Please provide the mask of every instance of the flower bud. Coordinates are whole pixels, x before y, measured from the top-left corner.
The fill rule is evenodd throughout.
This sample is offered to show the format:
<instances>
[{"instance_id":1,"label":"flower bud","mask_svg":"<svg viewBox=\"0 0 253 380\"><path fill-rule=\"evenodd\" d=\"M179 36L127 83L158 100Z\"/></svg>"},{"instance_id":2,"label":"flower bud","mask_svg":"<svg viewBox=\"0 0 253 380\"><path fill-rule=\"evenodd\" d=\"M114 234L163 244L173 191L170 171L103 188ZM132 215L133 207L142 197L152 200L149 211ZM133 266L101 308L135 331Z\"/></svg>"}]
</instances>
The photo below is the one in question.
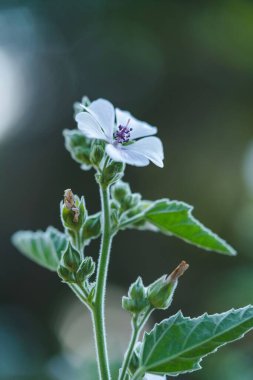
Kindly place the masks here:
<instances>
[{"instance_id":1,"label":"flower bud","mask_svg":"<svg viewBox=\"0 0 253 380\"><path fill-rule=\"evenodd\" d=\"M91 150L90 159L91 163L95 166L99 166L99 165L102 160L103 159L105 150L103 145L102 144L94 143Z\"/></svg>"},{"instance_id":2,"label":"flower bud","mask_svg":"<svg viewBox=\"0 0 253 380\"><path fill-rule=\"evenodd\" d=\"M188 269L189 265L183 260L179 265L169 276L165 275L160 278L150 285L147 290L147 294L149 302L154 309L167 309L170 305L172 301L174 292L177 286L178 278L183 275L184 272Z\"/></svg>"},{"instance_id":3,"label":"flower bud","mask_svg":"<svg viewBox=\"0 0 253 380\"><path fill-rule=\"evenodd\" d=\"M93 215L88 217L82 229L81 235L83 239L83 240L88 242L91 239L97 238L101 233L101 214L99 213Z\"/></svg>"},{"instance_id":4,"label":"flower bud","mask_svg":"<svg viewBox=\"0 0 253 380\"><path fill-rule=\"evenodd\" d=\"M127 196L131 194L131 192L129 184L122 181L119 181L113 186L111 192L112 192L112 196L117 202L121 204L121 203L125 198Z\"/></svg>"},{"instance_id":5,"label":"flower bud","mask_svg":"<svg viewBox=\"0 0 253 380\"><path fill-rule=\"evenodd\" d=\"M82 283L90 277L91 277L95 270L95 263L91 257L86 257L82 262L80 265L76 274L76 278L77 282Z\"/></svg>"},{"instance_id":6,"label":"flower bud","mask_svg":"<svg viewBox=\"0 0 253 380\"><path fill-rule=\"evenodd\" d=\"M62 265L61 264L58 268L57 272L59 276L62 280L66 282L71 283L75 282L74 274L67 268Z\"/></svg>"},{"instance_id":7,"label":"flower bud","mask_svg":"<svg viewBox=\"0 0 253 380\"><path fill-rule=\"evenodd\" d=\"M78 197L74 195L70 188L64 191L64 201L61 205L61 216L62 222L65 228L72 230L78 231L81 228L85 221L87 213L85 206L84 198L79 199Z\"/></svg>"},{"instance_id":8,"label":"flower bud","mask_svg":"<svg viewBox=\"0 0 253 380\"><path fill-rule=\"evenodd\" d=\"M130 288L128 293L128 297L123 296L122 302L122 306L125 310L130 312L134 314L137 314L143 311L148 305L148 301L146 295L146 290L143 284L141 277L138 277L138 278L135 283L132 284Z\"/></svg>"},{"instance_id":9,"label":"flower bud","mask_svg":"<svg viewBox=\"0 0 253 380\"><path fill-rule=\"evenodd\" d=\"M81 263L81 260L79 252L73 248L73 246L69 243L66 249L63 254L62 258L62 262L65 267L71 272L75 273L78 269Z\"/></svg>"},{"instance_id":10,"label":"flower bud","mask_svg":"<svg viewBox=\"0 0 253 380\"><path fill-rule=\"evenodd\" d=\"M121 179L124 173L124 170L125 166L123 163L119 162L111 162L104 170L102 174L97 174L96 177L97 180L102 186L107 187L107 186L116 182L120 179Z\"/></svg>"}]
</instances>

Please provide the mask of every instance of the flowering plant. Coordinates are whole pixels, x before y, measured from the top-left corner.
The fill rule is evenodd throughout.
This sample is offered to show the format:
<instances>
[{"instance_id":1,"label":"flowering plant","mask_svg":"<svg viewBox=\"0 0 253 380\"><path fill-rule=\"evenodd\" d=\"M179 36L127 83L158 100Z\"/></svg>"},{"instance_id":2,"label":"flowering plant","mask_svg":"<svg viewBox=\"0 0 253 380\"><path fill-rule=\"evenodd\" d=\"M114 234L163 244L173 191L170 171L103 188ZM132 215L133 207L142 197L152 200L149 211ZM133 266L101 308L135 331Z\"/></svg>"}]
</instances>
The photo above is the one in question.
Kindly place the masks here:
<instances>
[{"instance_id":1,"label":"flowering plant","mask_svg":"<svg viewBox=\"0 0 253 380\"><path fill-rule=\"evenodd\" d=\"M107 277L112 241L117 233L128 228L157 231L169 235L173 235L189 243L205 249L228 255L236 255L235 251L232 247L197 220L192 214L193 207L183 202L166 199L155 201L143 200L139 193L133 193L129 185L122 181L126 164L138 166L145 166L152 162L159 167L163 167L163 147L159 138L154 136L158 129L135 118L128 112L115 108L107 100L99 99L91 103L86 97L81 103L75 103L75 118L78 129L64 131L65 145L74 160L80 164L83 170L94 169L101 196L101 211L92 215L88 214L84 197L75 196L70 189L65 190L60 210L64 233L51 226L44 232L19 231L13 235L13 243L24 255L50 270L57 272L62 281L68 285L91 314L96 346L99 380L111 380L111 373L107 347L105 312L104 314ZM198 370L203 358L225 344L240 338L253 327L253 306L249 305L243 308L212 315L205 314L197 318L184 317L181 311L156 325L140 339L141 333L146 322L154 310L159 309L165 310L170 307L179 279L190 266L183 260L169 275L165 274L150 284L145 286L140 276L130 287L128 293L122 300L122 308L132 316L132 333L127 351L118 372L118 380L154 380ZM101 242L98 263L85 254L85 248L93 240L101 237Z\"/></svg>"}]
</instances>

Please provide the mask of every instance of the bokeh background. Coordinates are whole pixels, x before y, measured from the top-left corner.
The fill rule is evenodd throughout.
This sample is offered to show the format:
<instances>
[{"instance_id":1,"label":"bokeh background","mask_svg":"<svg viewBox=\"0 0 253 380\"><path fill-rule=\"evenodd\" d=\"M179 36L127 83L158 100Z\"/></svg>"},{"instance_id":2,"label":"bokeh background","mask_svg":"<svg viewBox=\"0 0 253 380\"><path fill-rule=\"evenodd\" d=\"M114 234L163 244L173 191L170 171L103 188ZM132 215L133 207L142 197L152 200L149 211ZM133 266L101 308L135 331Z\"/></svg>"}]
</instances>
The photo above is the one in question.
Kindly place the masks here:
<instances>
[{"instance_id":1,"label":"bokeh background","mask_svg":"<svg viewBox=\"0 0 253 380\"><path fill-rule=\"evenodd\" d=\"M74 127L72 103L87 94L91 99L105 97L123 109L129 109L137 117L158 126L165 149L165 168L161 170L153 165L146 168L127 167L125 179L131 182L132 189L142 193L145 199L169 198L183 200L195 206L195 216L231 243L240 253L234 258L205 252L173 238L147 232L127 231L116 238L110 267L107 323L110 336L111 360L117 364L125 347L129 333L129 317L120 308L121 296L126 293L129 285L140 273L146 284L173 269L182 258L190 262L190 269L180 283L172 309L154 316L158 320L181 308L186 315L195 316L204 312L214 313L253 303L253 2L245 0L219 1L166 1L26 0L20 1L0 0L0 198L1 202L0 225L0 380L97 380L89 314L74 300L70 291L57 277L21 256L10 243L11 234L19 229L45 229L49 224L60 228L59 205L64 189L71 187L76 194L85 194L90 212L97 211L99 207L98 193L92 172L82 172L63 146L62 129ZM244 340L226 347L204 361L202 371L179 377L188 380L253 380L253 335L249 334ZM95 241L89 248L89 254L96 258L98 245Z\"/></svg>"}]
</instances>

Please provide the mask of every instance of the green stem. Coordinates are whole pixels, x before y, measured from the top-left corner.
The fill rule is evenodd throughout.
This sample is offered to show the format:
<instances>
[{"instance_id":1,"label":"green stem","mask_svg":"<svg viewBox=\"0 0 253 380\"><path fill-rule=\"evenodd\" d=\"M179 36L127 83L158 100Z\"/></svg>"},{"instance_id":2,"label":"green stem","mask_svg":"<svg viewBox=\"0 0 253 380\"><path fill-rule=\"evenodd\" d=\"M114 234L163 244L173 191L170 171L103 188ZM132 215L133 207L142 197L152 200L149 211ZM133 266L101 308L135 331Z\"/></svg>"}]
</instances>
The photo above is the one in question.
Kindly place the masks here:
<instances>
[{"instance_id":1,"label":"green stem","mask_svg":"<svg viewBox=\"0 0 253 380\"><path fill-rule=\"evenodd\" d=\"M121 223L120 224L118 228L121 229L123 229L127 227L127 226L137 222L141 220L145 215L145 213L143 212L141 213L136 215L131 218L130 218L125 221Z\"/></svg>"},{"instance_id":2,"label":"green stem","mask_svg":"<svg viewBox=\"0 0 253 380\"><path fill-rule=\"evenodd\" d=\"M133 376L131 380L138 380L142 379L143 375L144 377L145 372L143 372L143 368L139 368L135 373Z\"/></svg>"},{"instance_id":3,"label":"green stem","mask_svg":"<svg viewBox=\"0 0 253 380\"><path fill-rule=\"evenodd\" d=\"M134 348L144 325L149 317L152 311L152 308L148 308L148 309L140 321L137 321L135 316L133 319L132 324L132 333L128 348L123 362L122 369L120 375L119 380L125 380L128 368L133 354Z\"/></svg>"},{"instance_id":4,"label":"green stem","mask_svg":"<svg viewBox=\"0 0 253 380\"><path fill-rule=\"evenodd\" d=\"M84 305L90 308L87 302L87 294L84 293L82 288L82 292L80 292L79 288L74 284L69 284L69 286L75 294Z\"/></svg>"},{"instance_id":5,"label":"green stem","mask_svg":"<svg viewBox=\"0 0 253 380\"><path fill-rule=\"evenodd\" d=\"M127 351L125 355L124 361L122 367L122 369L120 375L119 380L124 380L126 375L127 369L129 365L133 352L136 342L138 338L138 330L135 322L133 322L132 325L132 333Z\"/></svg>"},{"instance_id":6,"label":"green stem","mask_svg":"<svg viewBox=\"0 0 253 380\"><path fill-rule=\"evenodd\" d=\"M100 380L110 380L111 378L109 366L106 337L105 324L105 298L106 284L112 239L110 223L109 189L100 187L101 200L103 213L102 222L103 231L97 274L95 300L93 310L93 318L96 346Z\"/></svg>"}]
</instances>

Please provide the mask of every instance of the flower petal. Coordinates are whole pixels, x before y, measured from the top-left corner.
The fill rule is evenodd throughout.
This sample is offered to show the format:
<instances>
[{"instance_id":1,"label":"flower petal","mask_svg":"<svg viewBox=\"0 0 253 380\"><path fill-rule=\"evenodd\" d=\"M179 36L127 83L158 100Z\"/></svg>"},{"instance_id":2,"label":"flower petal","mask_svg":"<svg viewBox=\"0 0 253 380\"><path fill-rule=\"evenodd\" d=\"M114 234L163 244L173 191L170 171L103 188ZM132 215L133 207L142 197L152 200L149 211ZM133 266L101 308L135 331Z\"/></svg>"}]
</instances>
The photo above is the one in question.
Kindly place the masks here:
<instances>
[{"instance_id":1,"label":"flower petal","mask_svg":"<svg viewBox=\"0 0 253 380\"><path fill-rule=\"evenodd\" d=\"M123 162L132 165L142 167L140 166L145 166L149 164L149 160L142 155L138 154L138 152L128 152L128 151L123 148L125 147L119 146L116 147L112 144L107 144L106 147L106 151L109 156L115 161L119 162Z\"/></svg>"},{"instance_id":2,"label":"flower petal","mask_svg":"<svg viewBox=\"0 0 253 380\"><path fill-rule=\"evenodd\" d=\"M129 153L130 154L137 153L141 155L151 161L156 165L160 167L163 167L163 158L164 160L163 148L162 143L160 139L156 137L148 137L141 139L131 144L124 146L124 149L128 151Z\"/></svg>"},{"instance_id":3,"label":"flower petal","mask_svg":"<svg viewBox=\"0 0 253 380\"><path fill-rule=\"evenodd\" d=\"M111 141L113 139L113 135L115 123L115 113L113 105L108 101L104 99L98 99L94 101L93 101L87 109L87 111L91 113L95 118L100 125L108 139Z\"/></svg>"},{"instance_id":4,"label":"flower petal","mask_svg":"<svg viewBox=\"0 0 253 380\"><path fill-rule=\"evenodd\" d=\"M117 108L116 109L116 118L118 127L120 125L125 126L128 124L129 128L132 128L131 135L131 139L134 139L147 136L152 135L157 133L157 128L152 126L145 122L140 121L135 118L127 111L123 111Z\"/></svg>"},{"instance_id":5,"label":"flower petal","mask_svg":"<svg viewBox=\"0 0 253 380\"><path fill-rule=\"evenodd\" d=\"M75 120L76 120L78 124L78 128L82 131L85 136L92 139L98 139L107 140L107 139L99 124L93 116L87 112L81 112L76 115Z\"/></svg>"}]
</instances>

